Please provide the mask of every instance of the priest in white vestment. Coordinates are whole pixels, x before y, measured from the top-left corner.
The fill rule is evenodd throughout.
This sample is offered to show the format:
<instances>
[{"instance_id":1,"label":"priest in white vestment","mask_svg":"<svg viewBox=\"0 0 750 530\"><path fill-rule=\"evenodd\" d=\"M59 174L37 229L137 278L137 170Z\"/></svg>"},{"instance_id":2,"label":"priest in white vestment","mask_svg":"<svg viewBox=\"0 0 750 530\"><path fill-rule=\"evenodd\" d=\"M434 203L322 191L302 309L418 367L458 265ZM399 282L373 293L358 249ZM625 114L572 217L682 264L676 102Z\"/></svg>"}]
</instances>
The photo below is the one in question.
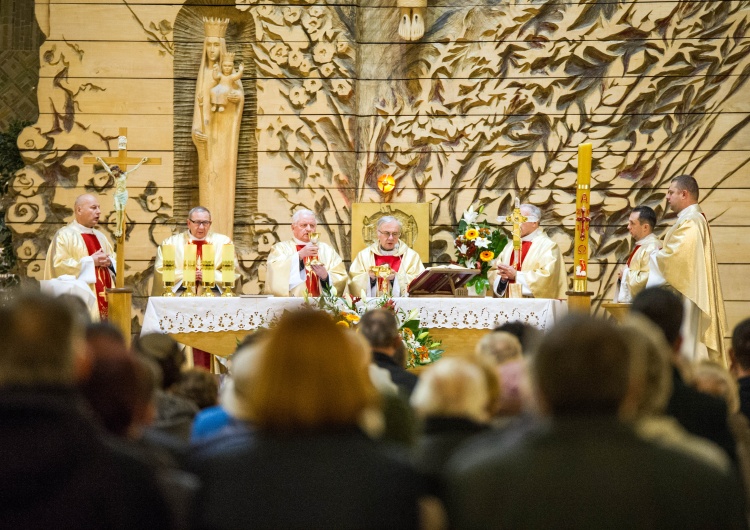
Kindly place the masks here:
<instances>
[{"instance_id":1,"label":"priest in white vestment","mask_svg":"<svg viewBox=\"0 0 750 530\"><path fill-rule=\"evenodd\" d=\"M697 182L691 175L681 175L673 179L667 193L667 201L671 209L677 213L677 219L674 225L667 230L660 250L651 254L648 286L668 285L682 295L685 308L682 333L683 341L682 353L690 360L710 359L728 366L728 361L724 343L726 324L725 309L714 248L708 223L698 203L699 189Z\"/></svg>"},{"instance_id":2,"label":"priest in white vestment","mask_svg":"<svg viewBox=\"0 0 750 530\"><path fill-rule=\"evenodd\" d=\"M565 266L559 246L539 228L542 212L538 207L530 204L520 205L521 214L528 219L520 225L520 232L522 245L520 265L516 264L512 243L507 244L501 253L494 266L489 272L488 278L495 294L499 296L505 296L510 284L515 283L521 286L522 295L528 297L561 299L566 297L567 281Z\"/></svg>"},{"instance_id":3,"label":"priest in white vestment","mask_svg":"<svg viewBox=\"0 0 750 530\"><path fill-rule=\"evenodd\" d=\"M223 247L228 244L232 244L232 239L226 235L211 231L212 220L211 213L206 207L198 206L190 210L187 219L187 229L164 240L161 245L173 245L175 249L175 284L173 288L174 293L185 287L182 287L184 263L184 249L187 244L195 244L197 257L203 259L203 244L213 245L213 260L215 272L215 288L219 294L222 281L222 257ZM161 274L163 270L162 246L159 246L154 266L156 272ZM202 282L202 269L196 269L196 282ZM235 254L235 278L238 268L238 262Z\"/></svg>"},{"instance_id":4,"label":"priest in white vestment","mask_svg":"<svg viewBox=\"0 0 750 530\"><path fill-rule=\"evenodd\" d=\"M660 248L660 242L653 232L656 222L656 214L653 209L644 205L635 207L628 218L628 230L635 242L634 247L628 257L626 264L618 274L618 290L616 302L623 303L631 303L633 298L646 287L649 273L649 262L651 253Z\"/></svg>"},{"instance_id":5,"label":"priest in white vestment","mask_svg":"<svg viewBox=\"0 0 750 530\"><path fill-rule=\"evenodd\" d=\"M402 224L398 219L392 216L382 216L377 223L377 241L358 253L351 265L349 274L350 278L349 290L352 295L359 296L363 291L368 298L377 295L379 281L388 281L390 285L389 291L394 297L405 296L409 283L423 271L424 267L417 252L407 246L400 238L402 230ZM378 279L371 267L388 265L393 272L388 278Z\"/></svg>"},{"instance_id":6,"label":"priest in white vestment","mask_svg":"<svg viewBox=\"0 0 750 530\"><path fill-rule=\"evenodd\" d=\"M285 297L302 297L306 292L311 296L320 296L323 288L334 287L339 295L343 295L347 286L348 277L344 263L336 251L328 244L324 242L312 243L310 234L317 233L317 221L312 210L299 210L293 215L291 226L293 237L291 241L279 242L272 247L267 262L265 293Z\"/></svg>"},{"instance_id":7,"label":"priest in white vestment","mask_svg":"<svg viewBox=\"0 0 750 530\"><path fill-rule=\"evenodd\" d=\"M105 320L108 315L106 289L114 286L114 265L116 258L112 246L104 234L94 228L98 224L101 212L99 202L93 195L85 194L77 198L74 205L75 220L66 226L58 230L52 240L47 253L44 274L44 279L49 280L65 276L71 276L82 280L89 286L96 297L98 308L98 315L91 315Z\"/></svg>"}]
</instances>

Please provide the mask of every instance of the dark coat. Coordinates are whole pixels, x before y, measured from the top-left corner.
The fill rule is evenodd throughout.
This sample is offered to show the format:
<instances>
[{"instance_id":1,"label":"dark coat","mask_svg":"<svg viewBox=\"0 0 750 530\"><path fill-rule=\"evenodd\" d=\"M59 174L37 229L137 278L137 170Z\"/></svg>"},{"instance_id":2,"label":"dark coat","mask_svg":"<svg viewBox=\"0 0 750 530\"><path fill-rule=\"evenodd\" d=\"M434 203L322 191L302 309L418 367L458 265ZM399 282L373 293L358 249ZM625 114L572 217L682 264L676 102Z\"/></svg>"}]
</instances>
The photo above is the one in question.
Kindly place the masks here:
<instances>
[{"instance_id":1,"label":"dark coat","mask_svg":"<svg viewBox=\"0 0 750 530\"><path fill-rule=\"evenodd\" d=\"M741 487L735 475L723 472L679 452L645 441L615 418L558 418L531 431L511 445L466 446L455 454L447 469L447 505L452 527L459 529L469 528L546 529L555 528L578 529L717 529L746 528Z\"/></svg>"},{"instance_id":2,"label":"dark coat","mask_svg":"<svg viewBox=\"0 0 750 530\"><path fill-rule=\"evenodd\" d=\"M151 468L129 449L105 438L93 421L79 396L72 388L0 389L0 528L74 528L78 529L101 528L168 528L170 524L168 508L159 492Z\"/></svg>"},{"instance_id":3,"label":"dark coat","mask_svg":"<svg viewBox=\"0 0 750 530\"><path fill-rule=\"evenodd\" d=\"M254 443L244 450L207 459L199 470L204 485L197 514L200 528L312 529L317 528L356 529L379 528L416 528L418 521L417 500L425 494L426 486L421 476L408 465L385 453L383 449L359 431L349 430L279 436L257 435Z\"/></svg>"},{"instance_id":4,"label":"dark coat","mask_svg":"<svg viewBox=\"0 0 750 530\"><path fill-rule=\"evenodd\" d=\"M418 381L418 377L401 366L397 364L391 356L377 351L372 351L373 363L379 367L385 369L390 373L393 383L397 385L399 389L406 397L410 397Z\"/></svg>"}]
</instances>

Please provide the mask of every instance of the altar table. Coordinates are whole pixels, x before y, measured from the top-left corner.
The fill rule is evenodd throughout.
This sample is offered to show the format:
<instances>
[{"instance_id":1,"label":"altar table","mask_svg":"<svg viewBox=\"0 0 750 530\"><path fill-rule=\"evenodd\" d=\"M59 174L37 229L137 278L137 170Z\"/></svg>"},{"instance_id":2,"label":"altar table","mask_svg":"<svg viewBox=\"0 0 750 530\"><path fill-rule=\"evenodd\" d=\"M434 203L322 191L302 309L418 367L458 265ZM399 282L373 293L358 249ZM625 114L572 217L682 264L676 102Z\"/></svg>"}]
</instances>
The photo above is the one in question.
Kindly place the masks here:
<instances>
[{"instance_id":1,"label":"altar table","mask_svg":"<svg viewBox=\"0 0 750 530\"><path fill-rule=\"evenodd\" d=\"M230 298L210 297L151 297L148 302L141 333L159 332L169 334L179 342L224 357L234 352L238 342L246 335L256 329L267 325L286 310L294 310L304 305L304 299L275 297L234 297ZM468 298L415 298L393 298L397 307L406 311L417 310L423 327L429 328L433 337L442 342L447 355L470 354L477 340L489 330L505 322L519 321L532 325L541 330L549 329L567 310L567 301L547 299L512 299L472 297Z\"/></svg>"}]
</instances>

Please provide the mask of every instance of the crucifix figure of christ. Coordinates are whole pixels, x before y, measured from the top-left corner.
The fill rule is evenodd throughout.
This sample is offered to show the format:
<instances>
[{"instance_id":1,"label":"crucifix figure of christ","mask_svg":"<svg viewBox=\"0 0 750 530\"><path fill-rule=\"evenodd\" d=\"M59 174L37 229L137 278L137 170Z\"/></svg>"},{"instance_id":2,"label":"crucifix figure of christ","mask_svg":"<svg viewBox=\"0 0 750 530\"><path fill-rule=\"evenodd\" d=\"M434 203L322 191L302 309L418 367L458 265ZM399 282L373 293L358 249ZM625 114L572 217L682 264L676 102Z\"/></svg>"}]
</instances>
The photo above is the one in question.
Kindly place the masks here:
<instances>
[{"instance_id":1,"label":"crucifix figure of christ","mask_svg":"<svg viewBox=\"0 0 750 530\"><path fill-rule=\"evenodd\" d=\"M125 210L127 199L126 179L128 175L142 165L161 165L161 158L142 158L128 157L127 148L127 128L121 127L119 131L118 144L118 155L114 157L84 157L83 164L101 164L107 173L115 179L115 205L117 224L115 229L117 262L116 267L116 288L124 287ZM137 164L132 170L126 171L129 164Z\"/></svg>"},{"instance_id":2,"label":"crucifix figure of christ","mask_svg":"<svg viewBox=\"0 0 750 530\"><path fill-rule=\"evenodd\" d=\"M521 224L527 221L527 217L521 214L520 205L520 201L518 197L516 197L514 203L514 208L511 214L506 217L506 221L513 224L512 230L514 262L517 269L520 269L522 248L521 235Z\"/></svg>"}]
</instances>

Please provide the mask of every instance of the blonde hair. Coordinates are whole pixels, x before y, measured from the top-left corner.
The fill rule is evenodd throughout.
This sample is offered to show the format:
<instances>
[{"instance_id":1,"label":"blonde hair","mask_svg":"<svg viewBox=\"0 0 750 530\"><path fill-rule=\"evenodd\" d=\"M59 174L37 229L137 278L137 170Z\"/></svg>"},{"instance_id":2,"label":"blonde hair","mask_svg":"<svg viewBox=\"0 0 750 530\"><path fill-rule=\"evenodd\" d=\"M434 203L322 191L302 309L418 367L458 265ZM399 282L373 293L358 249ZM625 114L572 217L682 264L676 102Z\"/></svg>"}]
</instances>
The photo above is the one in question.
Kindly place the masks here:
<instances>
[{"instance_id":1,"label":"blonde hair","mask_svg":"<svg viewBox=\"0 0 750 530\"><path fill-rule=\"evenodd\" d=\"M478 357L491 362L495 365L500 365L513 360L520 360L522 357L522 346L517 337L510 333L502 331L493 331L483 336L476 345L475 349L475 353Z\"/></svg>"},{"instance_id":2,"label":"blonde hair","mask_svg":"<svg viewBox=\"0 0 750 530\"><path fill-rule=\"evenodd\" d=\"M721 365L711 360L703 360L693 366L693 377L695 386L702 391L716 396L725 400L727 404L727 409L730 414L740 412L740 407L739 392L737 383L733 377L727 369Z\"/></svg>"},{"instance_id":3,"label":"blonde hair","mask_svg":"<svg viewBox=\"0 0 750 530\"><path fill-rule=\"evenodd\" d=\"M248 393L256 425L261 430L284 433L325 428L357 425L366 409L376 402L376 392L369 379L367 368L362 361L362 353L341 327L336 325L328 315L319 311L304 310L285 314L269 335L259 359L255 383Z\"/></svg>"}]
</instances>

